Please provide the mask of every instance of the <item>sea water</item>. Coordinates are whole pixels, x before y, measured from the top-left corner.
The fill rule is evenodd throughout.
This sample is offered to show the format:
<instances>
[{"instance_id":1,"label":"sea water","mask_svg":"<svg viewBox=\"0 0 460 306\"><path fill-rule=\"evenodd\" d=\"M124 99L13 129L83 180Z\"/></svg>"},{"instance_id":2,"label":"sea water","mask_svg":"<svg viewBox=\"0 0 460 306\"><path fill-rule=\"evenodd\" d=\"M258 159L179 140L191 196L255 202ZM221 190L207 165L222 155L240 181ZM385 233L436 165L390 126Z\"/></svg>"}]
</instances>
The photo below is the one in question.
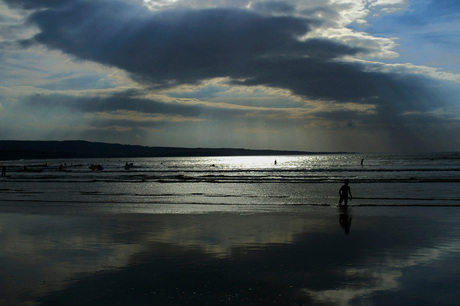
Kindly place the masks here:
<instances>
[{"instance_id":1,"label":"sea water","mask_svg":"<svg viewBox=\"0 0 460 306\"><path fill-rule=\"evenodd\" d=\"M460 288L460 175L459 154L436 153L419 155L345 154L291 156L158 158L37 160L7 161L7 177L0 177L0 305L20 305L102 304L109 305L246 305L280 304L285 305L458 305ZM336 208L339 188L349 178L353 196L350 210ZM101 164L104 170L90 170L90 164ZM125 169L126 161L134 165Z\"/></svg>"},{"instance_id":2,"label":"sea water","mask_svg":"<svg viewBox=\"0 0 460 306\"><path fill-rule=\"evenodd\" d=\"M192 157L157 158L63 159L5 161L8 176L0 178L0 201L21 203L32 202L50 206L54 203L73 205L77 207L103 207L107 209L140 209L144 212L159 212L159 207L170 212L192 209L192 211L253 209L278 211L296 205L325 206L336 206L338 201L338 192L345 179L349 179L353 197L349 204L353 206L456 206L460 205L460 153L433 153L412 155L382 154L321 154L286 156ZM101 165L103 170L91 170L90 165ZM126 163L133 164L125 168Z\"/></svg>"}]
</instances>

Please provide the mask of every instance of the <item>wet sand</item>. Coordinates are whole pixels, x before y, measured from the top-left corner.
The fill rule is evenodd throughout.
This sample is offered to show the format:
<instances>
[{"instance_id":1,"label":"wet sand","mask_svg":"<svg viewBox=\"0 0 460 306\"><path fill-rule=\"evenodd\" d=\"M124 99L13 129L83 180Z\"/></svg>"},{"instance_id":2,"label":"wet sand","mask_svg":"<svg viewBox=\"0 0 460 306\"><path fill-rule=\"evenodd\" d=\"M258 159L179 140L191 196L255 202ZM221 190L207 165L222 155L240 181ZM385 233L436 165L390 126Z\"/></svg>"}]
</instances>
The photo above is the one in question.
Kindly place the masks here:
<instances>
[{"instance_id":1,"label":"wet sand","mask_svg":"<svg viewBox=\"0 0 460 306\"><path fill-rule=\"evenodd\" d=\"M92 209L61 206L57 204L11 203L1 202L0 210L0 305L142 305L264 305L271 304L294 305L325 304L330 305L373 304L426 304L455 305L460 299L460 210L455 207L352 207L346 211L331 207L298 206L241 211L237 207L221 208L202 213L177 206L168 210L147 211L109 208Z\"/></svg>"}]
</instances>

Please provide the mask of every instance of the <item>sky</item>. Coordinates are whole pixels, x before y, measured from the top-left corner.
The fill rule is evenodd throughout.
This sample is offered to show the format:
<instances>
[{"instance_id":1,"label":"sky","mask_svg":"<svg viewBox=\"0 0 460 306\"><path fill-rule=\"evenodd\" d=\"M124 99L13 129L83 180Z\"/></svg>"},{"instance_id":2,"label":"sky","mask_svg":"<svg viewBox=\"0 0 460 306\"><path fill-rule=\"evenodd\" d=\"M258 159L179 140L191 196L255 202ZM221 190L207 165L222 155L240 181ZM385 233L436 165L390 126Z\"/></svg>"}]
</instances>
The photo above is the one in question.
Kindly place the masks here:
<instances>
[{"instance_id":1,"label":"sky","mask_svg":"<svg viewBox=\"0 0 460 306\"><path fill-rule=\"evenodd\" d=\"M202 0L0 0L0 140L67 140L72 139L152 146L265 149L311 151L390 152L460 151L460 0L294 0L288 1Z\"/></svg>"}]
</instances>

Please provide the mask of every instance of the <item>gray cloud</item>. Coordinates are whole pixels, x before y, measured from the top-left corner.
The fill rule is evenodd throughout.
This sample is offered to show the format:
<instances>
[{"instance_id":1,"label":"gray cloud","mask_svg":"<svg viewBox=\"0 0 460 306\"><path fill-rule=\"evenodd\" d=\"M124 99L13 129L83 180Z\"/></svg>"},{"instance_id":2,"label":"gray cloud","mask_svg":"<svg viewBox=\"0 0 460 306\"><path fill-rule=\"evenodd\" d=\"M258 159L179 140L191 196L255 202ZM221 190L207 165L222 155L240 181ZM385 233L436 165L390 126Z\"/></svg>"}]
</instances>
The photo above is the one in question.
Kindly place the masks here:
<instances>
[{"instance_id":1,"label":"gray cloud","mask_svg":"<svg viewBox=\"0 0 460 306\"><path fill-rule=\"evenodd\" d=\"M243 109L229 109L223 110L212 106L194 105L188 105L163 102L150 99L135 97L140 93L135 90L128 90L128 91L117 93L107 97L75 97L61 94L43 95L35 95L31 96L22 104L17 105L18 111L22 112L24 108L33 113L42 113L46 114L53 111L65 110L71 110L72 112L89 113L127 111L134 111L142 115L161 114L171 116L181 116L185 119L189 119L204 118L222 121L232 120L249 112L251 112ZM112 124L117 120L111 119L100 121L106 124ZM140 123L134 120L125 122L130 122L137 127Z\"/></svg>"},{"instance_id":2,"label":"gray cloud","mask_svg":"<svg viewBox=\"0 0 460 306\"><path fill-rule=\"evenodd\" d=\"M114 94L109 97L73 97L66 95L61 95L57 94L51 95L34 95L29 97L26 103L28 107L34 107L37 109L42 109L47 110L55 108L65 108L85 113L118 111L117 110L137 111L140 113L157 113L188 116L197 116L201 113L197 107L184 105L178 105L139 98L134 97L138 92L134 90L130 90L120 93Z\"/></svg>"},{"instance_id":3,"label":"gray cloud","mask_svg":"<svg viewBox=\"0 0 460 306\"><path fill-rule=\"evenodd\" d=\"M59 1L3 0L10 5L32 10L27 21L39 28L39 33L29 40L20 42L25 49L35 42L61 51L80 59L93 61L125 70L137 81L155 88L166 88L182 84L197 84L204 80L220 77L228 77L231 84L243 86L265 85L269 87L287 89L300 96L310 99L332 101L339 103L350 102L376 105L376 113L372 115L346 112L315 115L319 118L341 121L344 116L353 123L349 128L364 125L387 126L400 132L399 126L429 124L430 111L452 104L442 93L444 85L420 74L383 72L360 63L339 61L341 57L374 52L369 48L357 48L325 38L298 40L321 23L315 16L319 13L329 16L333 20L337 12L324 6L302 11L302 16L311 15L311 18L291 17L286 15L294 10L293 6L284 2L276 1L256 4L249 10L222 8L151 12L133 2L116 0L109 1L71 0ZM84 112L98 111L131 110L148 113L179 114L185 116L199 117L204 113L222 118L243 112L236 110L223 114L214 109L194 106L177 105L137 98L134 92L127 92L107 98L92 98L60 100L55 97L42 98L32 97L29 102L36 105L72 108ZM412 116L401 116L406 112L413 112ZM276 17L275 10L285 15Z\"/></svg>"},{"instance_id":4,"label":"gray cloud","mask_svg":"<svg viewBox=\"0 0 460 306\"><path fill-rule=\"evenodd\" d=\"M13 0L2 0L10 6L16 8L31 9L50 8L67 5L67 4L71 2L73 0L17 0L19 1Z\"/></svg>"},{"instance_id":5,"label":"gray cloud","mask_svg":"<svg viewBox=\"0 0 460 306\"><path fill-rule=\"evenodd\" d=\"M131 73L136 79L162 86L196 82L214 77L251 78L256 75L261 65L276 68L278 63L291 59L313 58L322 61L345 55L351 55L363 50L326 40L316 39L302 42L296 38L308 32L311 20L291 17L264 17L248 11L233 9L214 9L153 13L132 4L116 1L78 1L58 8L39 11L31 15L30 20L42 30L34 39L38 42L81 58L119 67ZM308 69L308 61L300 63Z\"/></svg>"},{"instance_id":6,"label":"gray cloud","mask_svg":"<svg viewBox=\"0 0 460 306\"><path fill-rule=\"evenodd\" d=\"M251 8L256 11L258 12L272 14L280 14L293 13L295 9L296 8L292 5L288 3L280 1L268 1L264 2L258 2L254 4Z\"/></svg>"},{"instance_id":7,"label":"gray cloud","mask_svg":"<svg viewBox=\"0 0 460 306\"><path fill-rule=\"evenodd\" d=\"M413 94L420 91L419 98L425 101L424 106L429 106L431 101L439 98L424 89L428 80L418 77L407 77L389 73L367 72L362 64L341 63L331 60L346 55L352 55L366 50L353 48L327 39L312 39L299 42L298 37L307 33L314 21L302 18L261 16L249 11L233 9L210 9L152 13L132 3L117 1L68 1L58 6L52 2L53 9L40 10L31 15L30 20L38 26L41 32L34 37L36 41L80 58L86 59L121 68L131 73L136 80L158 87L188 83L192 84L215 77L230 77L236 85L263 85L288 89L299 95L314 99L324 99L347 102L376 102L382 106L401 110L418 109L422 104L413 105ZM36 2L18 1L28 7ZM267 3L263 7L278 6L281 3ZM43 7L45 2L37 2L36 7Z\"/></svg>"}]
</instances>

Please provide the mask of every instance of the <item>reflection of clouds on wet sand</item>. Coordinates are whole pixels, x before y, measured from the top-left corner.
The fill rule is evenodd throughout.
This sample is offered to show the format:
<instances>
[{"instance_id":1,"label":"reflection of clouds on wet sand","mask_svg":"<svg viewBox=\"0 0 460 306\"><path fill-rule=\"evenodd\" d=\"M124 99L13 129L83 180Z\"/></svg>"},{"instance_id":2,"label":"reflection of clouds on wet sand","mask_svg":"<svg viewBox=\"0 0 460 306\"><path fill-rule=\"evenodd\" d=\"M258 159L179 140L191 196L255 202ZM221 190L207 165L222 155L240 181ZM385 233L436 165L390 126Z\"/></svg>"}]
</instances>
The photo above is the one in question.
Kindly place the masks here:
<instances>
[{"instance_id":1,"label":"reflection of clouds on wet sand","mask_svg":"<svg viewBox=\"0 0 460 306\"><path fill-rule=\"evenodd\" d=\"M439 260L442 260L445 255L453 251L458 253L460 240L449 245L439 246L436 248L428 248L416 250L407 258L382 258L382 262L376 261L375 267L364 268L360 269L352 268L345 268L343 275L344 280L357 279L362 279L367 280L365 284L356 285L356 283L351 286L346 284L341 288L324 290L322 291L305 288L303 291L315 301L319 303L331 303L339 305L350 305L353 299L370 296L376 292L381 291L394 290L401 286L400 278L403 276L402 269L411 267L429 265Z\"/></svg>"},{"instance_id":2,"label":"reflection of clouds on wet sand","mask_svg":"<svg viewBox=\"0 0 460 306\"><path fill-rule=\"evenodd\" d=\"M366 283L361 284L358 287L356 283L350 285L346 283L342 288L322 290L313 290L306 288L303 290L311 299L317 303L340 305L350 305L353 299L366 297L371 295L377 291L397 289L400 285L398 280L401 276L403 272L396 270L386 270L380 271L372 269L366 269L358 270L350 269L343 274L345 283L350 279L365 279Z\"/></svg>"},{"instance_id":3,"label":"reflection of clouds on wet sand","mask_svg":"<svg viewBox=\"0 0 460 306\"><path fill-rule=\"evenodd\" d=\"M123 244L109 245L106 240L110 238L110 233L101 232L96 229L93 233L92 228L85 218L61 218L54 216L2 214L0 218L1 229L0 234L0 265L4 267L0 272L2 279L0 289L0 304L17 304L17 296L29 297L31 300L48 292L61 289L78 274L93 273L99 270L125 266L128 262L131 255L139 252L138 246L134 245Z\"/></svg>"},{"instance_id":4,"label":"reflection of clouds on wet sand","mask_svg":"<svg viewBox=\"0 0 460 306\"><path fill-rule=\"evenodd\" d=\"M147 239L151 241L166 243L173 243L178 246L189 248L193 247L200 249L211 256L226 258L230 257L234 248L241 247L262 248L267 245L292 243L297 240L297 235L304 233L310 233L331 231L331 224L319 219L318 220L279 215L250 215L246 216L234 215L216 215L211 217L195 216L187 216L166 218L160 222L160 226L161 230L152 230L146 233Z\"/></svg>"},{"instance_id":5,"label":"reflection of clouds on wet sand","mask_svg":"<svg viewBox=\"0 0 460 306\"><path fill-rule=\"evenodd\" d=\"M406 254L398 254L399 250L395 249L391 253L373 255L375 258L366 263L369 267L360 268L350 267L343 267L343 271L338 274L343 278L343 286L334 289L316 290L305 288L302 291L308 295L315 303L341 305L350 305L356 298L363 299L379 292L396 290L402 286L404 273L402 271L409 268L421 268L428 267L446 259L449 254L456 253L460 253L460 240L456 239L455 241L444 242L428 247L415 248Z\"/></svg>"},{"instance_id":6,"label":"reflection of clouds on wet sand","mask_svg":"<svg viewBox=\"0 0 460 306\"><path fill-rule=\"evenodd\" d=\"M64 288L71 280L90 273L127 267L137 261L147 261L157 254L164 253L168 255L168 246L173 246L174 252L184 253L191 249L216 258L229 258L235 249L247 246L255 246L262 249L264 245L290 243L295 241L295 235L306 230L304 219L284 216L210 216L206 218L198 216L152 216L130 215L87 217L9 214L1 214L0 219L0 265L7 267L0 272L7 281L2 281L0 302L14 303L23 290L27 290L31 299ZM328 230L319 220L308 224L312 231ZM137 254L148 254L141 257Z\"/></svg>"},{"instance_id":7,"label":"reflection of clouds on wet sand","mask_svg":"<svg viewBox=\"0 0 460 306\"><path fill-rule=\"evenodd\" d=\"M287 214L262 214L246 215L228 214L194 215L145 215L115 214L78 216L70 215L52 215L0 214L0 304L18 304L36 301L44 297L50 300L78 296L94 287L105 294L104 298L114 301L122 295L126 286L137 288L142 296L155 299L153 292L164 292L165 298L174 297L179 289L190 294L189 299L197 292L219 302L223 295L236 301L254 301L261 294L285 303L318 303L346 305L360 299L369 299L382 292L399 292L407 280L407 268L420 269L447 262L447 257L459 253L459 239L455 235L447 236L453 223L429 223L419 216L407 218L396 215L389 218L374 216L353 216L354 227L349 235L344 235L335 210L321 213Z\"/></svg>"}]
</instances>

